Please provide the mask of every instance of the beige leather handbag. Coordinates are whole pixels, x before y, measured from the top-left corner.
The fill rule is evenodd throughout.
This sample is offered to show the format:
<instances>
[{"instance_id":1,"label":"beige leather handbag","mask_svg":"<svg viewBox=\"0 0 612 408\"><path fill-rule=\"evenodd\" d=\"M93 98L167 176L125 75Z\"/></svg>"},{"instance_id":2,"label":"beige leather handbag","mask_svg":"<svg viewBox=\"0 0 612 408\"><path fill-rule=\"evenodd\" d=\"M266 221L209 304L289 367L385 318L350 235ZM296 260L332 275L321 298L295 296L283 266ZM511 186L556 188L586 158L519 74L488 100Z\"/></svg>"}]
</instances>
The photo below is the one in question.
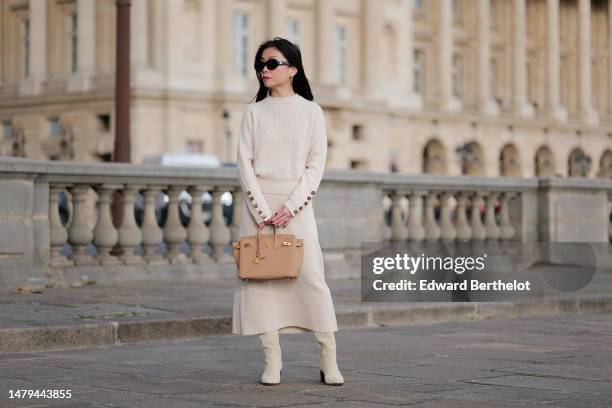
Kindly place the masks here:
<instances>
[{"instance_id":1,"label":"beige leather handbag","mask_svg":"<svg viewBox=\"0 0 612 408\"><path fill-rule=\"evenodd\" d=\"M233 253L236 264L239 270L239 279L244 280L293 279L297 278L303 262L303 239L298 239L292 234L277 234L276 229L273 225L274 234L261 234L259 227L257 235L244 236L237 242L232 242Z\"/></svg>"}]
</instances>

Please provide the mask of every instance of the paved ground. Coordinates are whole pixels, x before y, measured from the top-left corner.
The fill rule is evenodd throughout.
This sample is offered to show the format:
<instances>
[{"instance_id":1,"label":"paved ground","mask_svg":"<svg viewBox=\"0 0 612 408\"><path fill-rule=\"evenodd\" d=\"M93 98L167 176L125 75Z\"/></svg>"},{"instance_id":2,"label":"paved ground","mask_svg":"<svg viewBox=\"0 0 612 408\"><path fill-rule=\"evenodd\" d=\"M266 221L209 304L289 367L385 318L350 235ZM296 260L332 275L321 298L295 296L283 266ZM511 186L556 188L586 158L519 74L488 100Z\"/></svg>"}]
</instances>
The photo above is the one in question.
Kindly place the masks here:
<instances>
[{"instance_id":1,"label":"paved ground","mask_svg":"<svg viewBox=\"0 0 612 408\"><path fill-rule=\"evenodd\" d=\"M44 288L42 293L18 293L0 289L0 352L32 351L71 346L90 346L104 344L117 344L139 341L231 334L233 281L207 281L203 282L161 282L112 285L91 285L75 288ZM469 302L361 302L360 279L332 279L327 281L332 293L339 326L343 328L372 327L381 325L410 324L414 322L435 322L557 314L579 313L612 309L612 273L598 273L588 285L580 290L565 293L561 298L536 304Z\"/></svg>"},{"instance_id":2,"label":"paved ground","mask_svg":"<svg viewBox=\"0 0 612 408\"><path fill-rule=\"evenodd\" d=\"M0 406L5 408L32 406L59 407L218 407L238 406L285 407L376 407L406 405L420 407L612 407L612 312L506 320L502 319L363 329L348 329L337 332L339 366L345 378L345 385L340 387L327 386L318 382L318 349L310 333L281 335L284 365L282 385L268 388L257 383L264 363L257 336L212 336L194 340L177 340L36 352L0 354ZM9 389L71 389L71 400L8 399Z\"/></svg>"}]
</instances>

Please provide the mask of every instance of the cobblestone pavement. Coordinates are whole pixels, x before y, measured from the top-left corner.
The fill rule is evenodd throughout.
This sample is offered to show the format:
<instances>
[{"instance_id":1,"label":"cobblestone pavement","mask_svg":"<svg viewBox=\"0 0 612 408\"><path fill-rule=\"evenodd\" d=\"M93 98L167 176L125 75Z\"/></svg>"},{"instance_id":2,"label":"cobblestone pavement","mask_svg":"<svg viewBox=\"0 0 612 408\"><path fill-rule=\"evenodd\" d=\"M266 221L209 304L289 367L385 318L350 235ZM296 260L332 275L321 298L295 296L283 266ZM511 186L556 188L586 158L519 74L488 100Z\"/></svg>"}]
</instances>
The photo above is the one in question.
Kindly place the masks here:
<instances>
[{"instance_id":1,"label":"cobblestone pavement","mask_svg":"<svg viewBox=\"0 0 612 408\"><path fill-rule=\"evenodd\" d=\"M230 406L293 407L377 407L405 405L419 407L612 407L612 312L575 315L451 322L435 324L340 330L337 334L338 362L346 383L338 388L319 383L318 348L311 333L281 334L283 357L283 376L281 385L271 387L257 384L265 362L258 338L253 336L218 335L189 340L175 340L47 351L0 354L0 407L226 407ZM9 399L9 391L19 389L71 390L71 399Z\"/></svg>"}]
</instances>

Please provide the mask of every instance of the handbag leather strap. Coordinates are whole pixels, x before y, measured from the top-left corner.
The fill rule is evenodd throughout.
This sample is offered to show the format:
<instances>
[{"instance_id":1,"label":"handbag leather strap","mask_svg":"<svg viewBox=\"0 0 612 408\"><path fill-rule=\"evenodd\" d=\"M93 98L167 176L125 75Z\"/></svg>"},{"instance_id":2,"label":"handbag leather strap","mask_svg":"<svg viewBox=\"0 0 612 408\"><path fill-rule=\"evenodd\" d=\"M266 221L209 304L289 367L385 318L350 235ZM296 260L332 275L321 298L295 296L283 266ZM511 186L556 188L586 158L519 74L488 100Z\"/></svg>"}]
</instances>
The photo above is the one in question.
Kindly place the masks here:
<instances>
[{"instance_id":1,"label":"handbag leather strap","mask_svg":"<svg viewBox=\"0 0 612 408\"><path fill-rule=\"evenodd\" d=\"M258 229L257 240L257 248L256 255L254 259L254 263L258 264L260 260L266 259L264 255L263 257L263 252L261 246L261 228L256 228ZM270 225L273 227L274 231L274 248L276 249L278 248L277 243L277 239L276 228L274 225Z\"/></svg>"}]
</instances>

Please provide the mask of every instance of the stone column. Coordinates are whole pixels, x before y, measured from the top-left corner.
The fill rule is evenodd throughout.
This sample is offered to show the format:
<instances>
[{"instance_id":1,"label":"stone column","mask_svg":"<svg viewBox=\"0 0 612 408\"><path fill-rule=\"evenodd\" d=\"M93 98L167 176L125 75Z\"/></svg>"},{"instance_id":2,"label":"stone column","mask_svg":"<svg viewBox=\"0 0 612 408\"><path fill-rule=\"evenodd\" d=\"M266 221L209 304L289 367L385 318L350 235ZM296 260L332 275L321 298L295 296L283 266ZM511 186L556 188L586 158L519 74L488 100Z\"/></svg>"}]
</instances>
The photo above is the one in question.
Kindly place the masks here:
<instances>
[{"instance_id":1,"label":"stone column","mask_svg":"<svg viewBox=\"0 0 612 408\"><path fill-rule=\"evenodd\" d=\"M403 241L407 240L408 236L408 229L406 223L406 221L402 218L400 202L403 197L404 197L405 193L400 191L395 191L397 192L392 193L391 200L392 201L391 208L391 235L390 239L393 241Z\"/></svg>"},{"instance_id":2,"label":"stone column","mask_svg":"<svg viewBox=\"0 0 612 408\"><path fill-rule=\"evenodd\" d=\"M470 226L468 220L467 214L468 208L469 192L460 192L457 196L457 210L456 233L456 239L459 241L469 241L472 235Z\"/></svg>"},{"instance_id":3,"label":"stone column","mask_svg":"<svg viewBox=\"0 0 612 408\"><path fill-rule=\"evenodd\" d=\"M548 29L548 107L550 115L556 120L563 121L567 121L567 112L561 104L560 97L560 49L559 26L559 0L547 0Z\"/></svg>"},{"instance_id":4,"label":"stone column","mask_svg":"<svg viewBox=\"0 0 612 408\"><path fill-rule=\"evenodd\" d=\"M498 196L498 194L494 192L489 192L486 197L486 202L485 206L486 210L485 215L485 219L486 239L493 240L497 240L500 236L500 228L497 224L495 217L495 206Z\"/></svg>"},{"instance_id":5,"label":"stone column","mask_svg":"<svg viewBox=\"0 0 612 408\"><path fill-rule=\"evenodd\" d=\"M71 190L73 197L73 204L74 212L71 225L68 230L69 235L68 240L73 249L72 259L76 265L91 265L96 263L91 255L86 252L87 247L92 241L94 235L93 229L89 224L88 215L86 210L87 202L87 194L89 190L89 185L75 185Z\"/></svg>"},{"instance_id":6,"label":"stone column","mask_svg":"<svg viewBox=\"0 0 612 408\"><path fill-rule=\"evenodd\" d=\"M461 102L457 99L453 93L452 71L453 67L453 27L452 0L438 0L439 4L439 27L438 31L439 41L439 65L440 73L439 84L440 90L439 94L440 100L440 105L443 110L450 111L457 111L461 109Z\"/></svg>"},{"instance_id":7,"label":"stone column","mask_svg":"<svg viewBox=\"0 0 612 408\"><path fill-rule=\"evenodd\" d=\"M268 17L267 32L268 37L271 38L275 36L285 37L286 2L286 0L267 0L267 13Z\"/></svg>"},{"instance_id":8,"label":"stone column","mask_svg":"<svg viewBox=\"0 0 612 408\"><path fill-rule=\"evenodd\" d=\"M598 123L598 114L593 107L592 94L592 72L591 49L591 0L579 0L578 4L579 10L579 47L580 97L580 110L583 121L592 125Z\"/></svg>"},{"instance_id":9,"label":"stone column","mask_svg":"<svg viewBox=\"0 0 612 408\"><path fill-rule=\"evenodd\" d=\"M137 71L144 68L147 68L149 64L149 30L148 24L149 4L149 0L132 0L130 21L131 29L131 61L133 69Z\"/></svg>"},{"instance_id":10,"label":"stone column","mask_svg":"<svg viewBox=\"0 0 612 408\"><path fill-rule=\"evenodd\" d=\"M608 78L607 76L608 82L608 95L612 95L612 35L609 34L608 37ZM608 27L612 27L612 0L608 0ZM608 99L607 114L612 116L612 100Z\"/></svg>"},{"instance_id":11,"label":"stone column","mask_svg":"<svg viewBox=\"0 0 612 408\"><path fill-rule=\"evenodd\" d=\"M164 238L167 245L168 251L166 255L168 261L173 264L188 263L194 262L181 252L181 246L187 237L187 232L181 221L180 214L180 194L188 186L173 185L168 189L169 201L166 222L163 228Z\"/></svg>"},{"instance_id":12,"label":"stone column","mask_svg":"<svg viewBox=\"0 0 612 408\"><path fill-rule=\"evenodd\" d=\"M118 258L111 254L111 250L118 243L118 232L113 224L111 212L111 208L112 196L115 190L123 189L123 185L117 185L103 184L96 187L99 196L98 215L98 221L94 229L94 243L96 247L97 253L96 259L103 265L118 265L122 263Z\"/></svg>"},{"instance_id":13,"label":"stone column","mask_svg":"<svg viewBox=\"0 0 612 408\"><path fill-rule=\"evenodd\" d=\"M182 2L174 0L167 0L162 3L164 6L164 13L166 20L166 29L165 33L166 49L166 62L168 81L173 82L173 78L175 74L181 71L184 64L182 48L183 40L182 36L183 32L181 25L182 19ZM234 49L230 45L229 50Z\"/></svg>"},{"instance_id":14,"label":"stone column","mask_svg":"<svg viewBox=\"0 0 612 408\"><path fill-rule=\"evenodd\" d=\"M212 193L213 197L212 210L212 217L210 225L210 231L211 237L209 241L213 249L213 259L219 263L229 263L234 262L233 256L226 253L225 249L231 241L231 232L229 228L226 224L223 215L223 206L221 198L224 192L221 188L215 188Z\"/></svg>"},{"instance_id":15,"label":"stone column","mask_svg":"<svg viewBox=\"0 0 612 408\"><path fill-rule=\"evenodd\" d=\"M478 61L479 83L479 99L480 109L482 113L490 115L497 115L499 112L497 102L493 100L491 90L494 85L490 83L491 74L490 27L490 0L478 0L477 8L478 20Z\"/></svg>"},{"instance_id":16,"label":"stone column","mask_svg":"<svg viewBox=\"0 0 612 408\"><path fill-rule=\"evenodd\" d=\"M381 38L382 32L381 27L380 4L367 0L361 0L362 14L362 30L364 42L363 47L362 61L364 87L369 96L374 98L386 96L387 92L383 89L381 77L385 67L381 63Z\"/></svg>"},{"instance_id":17,"label":"stone column","mask_svg":"<svg viewBox=\"0 0 612 408\"><path fill-rule=\"evenodd\" d=\"M317 77L319 85L334 85L333 74L333 55L332 51L334 18L334 0L317 0L316 5L316 17L315 21L316 27L315 31L316 35L317 65L318 74Z\"/></svg>"},{"instance_id":18,"label":"stone column","mask_svg":"<svg viewBox=\"0 0 612 408\"><path fill-rule=\"evenodd\" d=\"M511 192L506 192L501 195L500 200L501 210L500 217L500 238L503 240L511 240L514 236L515 230L510 219L509 208L509 201L513 199L516 194Z\"/></svg>"},{"instance_id":19,"label":"stone column","mask_svg":"<svg viewBox=\"0 0 612 408\"><path fill-rule=\"evenodd\" d=\"M535 112L532 104L528 102L527 91L527 61L526 46L526 0L514 0L514 45L513 50L514 68L513 72L514 78L514 111L517 115L528 118L533 117Z\"/></svg>"},{"instance_id":20,"label":"stone column","mask_svg":"<svg viewBox=\"0 0 612 408\"><path fill-rule=\"evenodd\" d=\"M156 203L157 197L161 190L161 188L157 186L147 186L143 193L144 195L144 210L142 226L141 228L143 237L142 242L145 254L145 258L149 264L163 264L168 263L166 258L157 253L158 248L163 241L163 231L158 223L156 215Z\"/></svg>"},{"instance_id":21,"label":"stone column","mask_svg":"<svg viewBox=\"0 0 612 408\"><path fill-rule=\"evenodd\" d=\"M200 264L207 263L212 263L212 258L204 251L204 247L210 238L210 232L204 221L202 210L202 195L210 188L206 186L193 186L189 188L189 192L192 198L191 213L189 224L187 230L187 241L191 247L191 251L190 255L193 261Z\"/></svg>"},{"instance_id":22,"label":"stone column","mask_svg":"<svg viewBox=\"0 0 612 408\"><path fill-rule=\"evenodd\" d=\"M29 24L30 36L29 45L29 77L20 83L19 91L20 95L39 95L42 91L42 85L47 75L47 1L29 1Z\"/></svg>"},{"instance_id":23,"label":"stone column","mask_svg":"<svg viewBox=\"0 0 612 408\"><path fill-rule=\"evenodd\" d=\"M438 192L428 192L425 198L425 208L424 219L425 235L425 239L429 241L435 241L439 240L440 236L440 229L435 219L434 208L438 202Z\"/></svg>"},{"instance_id":24,"label":"stone column","mask_svg":"<svg viewBox=\"0 0 612 408\"><path fill-rule=\"evenodd\" d=\"M450 206L450 201L454 196L454 192L444 192L441 196L440 221L441 238L444 240L453 240L457 237L457 232L455 227L452 221L452 209ZM462 209L463 213L463 216L465 216L465 204ZM465 222L465 217L462 221Z\"/></svg>"},{"instance_id":25,"label":"stone column","mask_svg":"<svg viewBox=\"0 0 612 408\"><path fill-rule=\"evenodd\" d=\"M59 212L59 193L65 191L66 187L71 187L70 185L60 184L52 184L49 188L49 223L50 245L50 266L55 267L73 266L73 261L60 254L68 239L68 232L62 223Z\"/></svg>"},{"instance_id":26,"label":"stone column","mask_svg":"<svg viewBox=\"0 0 612 408\"><path fill-rule=\"evenodd\" d=\"M77 72L69 77L67 85L68 91L85 91L91 89L91 80L95 70L95 58L96 44L95 33L96 29L95 8L95 0L78 0L77 5Z\"/></svg>"},{"instance_id":27,"label":"stone column","mask_svg":"<svg viewBox=\"0 0 612 408\"><path fill-rule=\"evenodd\" d=\"M385 202L389 199L388 194L393 194L392 192L388 193L386 190L381 190L382 195L381 198L381 205L383 210L382 213L382 241L390 241L392 238L392 228L387 223L387 217L385 207ZM390 209L392 212L392 207Z\"/></svg>"},{"instance_id":28,"label":"stone column","mask_svg":"<svg viewBox=\"0 0 612 408\"><path fill-rule=\"evenodd\" d=\"M118 239L118 243L123 251L123 254L119 256L125 265L134 265L144 263L144 259L137 253L138 248L142 243L142 232L140 228L137 224L134 216L136 195L147 186L142 185L131 185L127 184L123 190L123 217L121 225L118 230L119 235Z\"/></svg>"},{"instance_id":29,"label":"stone column","mask_svg":"<svg viewBox=\"0 0 612 408\"><path fill-rule=\"evenodd\" d=\"M398 50L397 54L398 58L398 80L400 83L395 85L396 94L391 96L389 102L396 106L400 106L415 110L422 109L422 101L420 96L414 92L414 46L413 19L412 0L400 0L398 13L401 17L397 35Z\"/></svg>"},{"instance_id":30,"label":"stone column","mask_svg":"<svg viewBox=\"0 0 612 408\"><path fill-rule=\"evenodd\" d=\"M412 241L422 241L425 236L425 230L423 224L423 195L427 194L427 192L423 190L414 190L410 192L409 201L409 206L408 227L409 233L408 238Z\"/></svg>"},{"instance_id":31,"label":"stone column","mask_svg":"<svg viewBox=\"0 0 612 408\"><path fill-rule=\"evenodd\" d=\"M480 209L484 201L483 197L487 194L480 191L475 191L472 196L471 211L470 224L471 238L473 240L483 240L487 237L487 232L482 222L480 213Z\"/></svg>"},{"instance_id":32,"label":"stone column","mask_svg":"<svg viewBox=\"0 0 612 408\"><path fill-rule=\"evenodd\" d=\"M4 41L4 35L3 30L0 30L0 86L2 86L3 82L3 67L5 56L3 43ZM0 6L0 21L4 21L4 8Z\"/></svg>"}]
</instances>

